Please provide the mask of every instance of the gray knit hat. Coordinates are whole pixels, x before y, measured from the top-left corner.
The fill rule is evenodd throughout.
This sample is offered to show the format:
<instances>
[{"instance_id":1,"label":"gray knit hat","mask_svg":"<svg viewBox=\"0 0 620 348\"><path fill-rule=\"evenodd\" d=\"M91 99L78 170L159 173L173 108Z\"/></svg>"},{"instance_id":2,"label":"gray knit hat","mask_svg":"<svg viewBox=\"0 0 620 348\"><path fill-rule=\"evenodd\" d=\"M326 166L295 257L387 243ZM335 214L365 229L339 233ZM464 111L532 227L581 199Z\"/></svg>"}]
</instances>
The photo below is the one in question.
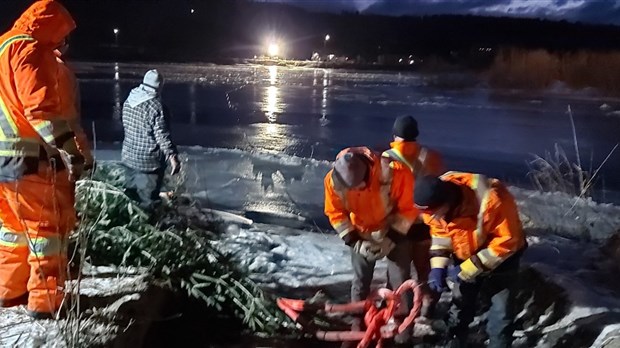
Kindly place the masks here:
<instances>
[{"instance_id":1,"label":"gray knit hat","mask_svg":"<svg viewBox=\"0 0 620 348\"><path fill-rule=\"evenodd\" d=\"M347 188L351 188L359 185L365 180L369 169L367 161L364 160L363 155L351 153L346 153L335 160L332 179L336 182Z\"/></svg>"}]
</instances>

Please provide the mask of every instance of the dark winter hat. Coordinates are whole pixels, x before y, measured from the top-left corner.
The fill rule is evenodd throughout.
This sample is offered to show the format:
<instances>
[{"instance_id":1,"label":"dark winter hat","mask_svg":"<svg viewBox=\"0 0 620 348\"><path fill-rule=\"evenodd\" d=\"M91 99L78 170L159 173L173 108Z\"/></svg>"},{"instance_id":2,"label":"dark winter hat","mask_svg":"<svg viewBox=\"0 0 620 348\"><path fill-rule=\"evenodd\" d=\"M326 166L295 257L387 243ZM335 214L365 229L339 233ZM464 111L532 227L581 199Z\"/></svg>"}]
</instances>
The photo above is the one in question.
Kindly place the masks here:
<instances>
[{"instance_id":1,"label":"dark winter hat","mask_svg":"<svg viewBox=\"0 0 620 348\"><path fill-rule=\"evenodd\" d=\"M416 120L411 116L402 116L397 118L393 126L393 135L397 136L404 139L406 141L415 141L419 134L418 125Z\"/></svg>"},{"instance_id":2,"label":"dark winter hat","mask_svg":"<svg viewBox=\"0 0 620 348\"><path fill-rule=\"evenodd\" d=\"M456 184L442 180L436 176L429 175L416 179L414 191L414 202L417 207L424 210L433 210L447 203L454 202L458 197L459 188Z\"/></svg>"},{"instance_id":3,"label":"dark winter hat","mask_svg":"<svg viewBox=\"0 0 620 348\"><path fill-rule=\"evenodd\" d=\"M368 170L368 163L364 160L363 155L351 153L346 153L335 160L332 179L347 188L351 188L359 185L365 180Z\"/></svg>"}]
</instances>

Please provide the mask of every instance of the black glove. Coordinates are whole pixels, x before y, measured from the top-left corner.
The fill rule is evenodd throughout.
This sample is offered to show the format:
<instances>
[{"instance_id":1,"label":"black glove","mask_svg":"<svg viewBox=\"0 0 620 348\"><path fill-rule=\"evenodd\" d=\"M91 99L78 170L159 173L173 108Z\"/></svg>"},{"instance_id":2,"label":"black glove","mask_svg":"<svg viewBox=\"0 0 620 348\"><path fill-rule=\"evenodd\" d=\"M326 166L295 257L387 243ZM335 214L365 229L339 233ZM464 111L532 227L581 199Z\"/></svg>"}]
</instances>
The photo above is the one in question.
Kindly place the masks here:
<instances>
[{"instance_id":1,"label":"black glove","mask_svg":"<svg viewBox=\"0 0 620 348\"><path fill-rule=\"evenodd\" d=\"M408 237L407 236L391 228L387 230L386 237L390 239L392 242L397 243L398 243L406 239Z\"/></svg>"},{"instance_id":2,"label":"black glove","mask_svg":"<svg viewBox=\"0 0 620 348\"><path fill-rule=\"evenodd\" d=\"M417 222L412 225L407 234L407 239L414 241L422 241L431 239L430 232L430 226L422 222Z\"/></svg>"},{"instance_id":3,"label":"black glove","mask_svg":"<svg viewBox=\"0 0 620 348\"><path fill-rule=\"evenodd\" d=\"M358 231L354 230L342 236L342 238L345 244L350 247L353 247L356 243L357 242L361 240L361 238Z\"/></svg>"},{"instance_id":4,"label":"black glove","mask_svg":"<svg viewBox=\"0 0 620 348\"><path fill-rule=\"evenodd\" d=\"M96 168L96 162L94 161L90 162L85 163L84 168L85 171L90 171L94 172Z\"/></svg>"}]
</instances>

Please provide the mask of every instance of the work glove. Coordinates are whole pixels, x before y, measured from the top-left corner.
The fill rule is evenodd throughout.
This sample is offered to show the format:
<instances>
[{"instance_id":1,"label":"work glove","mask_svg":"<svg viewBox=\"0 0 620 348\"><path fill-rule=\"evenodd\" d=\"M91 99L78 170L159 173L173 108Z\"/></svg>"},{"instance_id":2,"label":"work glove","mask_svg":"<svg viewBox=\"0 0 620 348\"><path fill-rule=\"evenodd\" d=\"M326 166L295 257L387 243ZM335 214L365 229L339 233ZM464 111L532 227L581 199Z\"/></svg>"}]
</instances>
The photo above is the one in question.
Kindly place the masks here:
<instances>
[{"instance_id":1,"label":"work glove","mask_svg":"<svg viewBox=\"0 0 620 348\"><path fill-rule=\"evenodd\" d=\"M446 280L447 272L446 268L432 268L429 274L428 285L431 290L437 293L441 293L447 289L447 285Z\"/></svg>"},{"instance_id":2,"label":"work glove","mask_svg":"<svg viewBox=\"0 0 620 348\"><path fill-rule=\"evenodd\" d=\"M342 236L342 238L345 244L346 245L353 248L356 243L361 239L359 234L360 233L355 230L354 230Z\"/></svg>"},{"instance_id":3,"label":"work glove","mask_svg":"<svg viewBox=\"0 0 620 348\"><path fill-rule=\"evenodd\" d=\"M386 256L390 254L391 251L395 248L395 244L390 238L386 237L385 237L380 241L374 243L380 247L380 251L375 255L377 260L381 259Z\"/></svg>"},{"instance_id":4,"label":"work glove","mask_svg":"<svg viewBox=\"0 0 620 348\"><path fill-rule=\"evenodd\" d=\"M463 280L458 276L461 272L461 267L458 265L454 266L449 266L448 268L447 275L448 279L449 279L456 284L460 284Z\"/></svg>"},{"instance_id":5,"label":"work glove","mask_svg":"<svg viewBox=\"0 0 620 348\"><path fill-rule=\"evenodd\" d=\"M370 233L370 237L371 241L380 247L380 252L376 254L377 260L382 258L388 255L395 247L395 239L391 238L390 235L398 235L398 232L391 229L383 229L375 231Z\"/></svg>"},{"instance_id":6,"label":"work glove","mask_svg":"<svg viewBox=\"0 0 620 348\"><path fill-rule=\"evenodd\" d=\"M179 159L177 154L174 154L169 156L169 159L171 167L171 175L175 175L179 173L181 168L181 163Z\"/></svg>"},{"instance_id":7,"label":"work glove","mask_svg":"<svg viewBox=\"0 0 620 348\"><path fill-rule=\"evenodd\" d=\"M63 144L62 148L59 148L58 150L68 172L70 182L75 182L81 177L84 170L84 163L85 161L83 156L77 147L76 143L74 139L69 139Z\"/></svg>"},{"instance_id":8,"label":"work glove","mask_svg":"<svg viewBox=\"0 0 620 348\"><path fill-rule=\"evenodd\" d=\"M358 240L353 246L353 251L359 254L367 260L370 261L375 261L385 256L383 255L381 245L371 241L365 240Z\"/></svg>"},{"instance_id":9,"label":"work glove","mask_svg":"<svg viewBox=\"0 0 620 348\"><path fill-rule=\"evenodd\" d=\"M96 162L88 162L88 159L87 161L84 165L83 170L81 177L83 179L88 179L92 177L94 172L96 171L97 166Z\"/></svg>"}]
</instances>

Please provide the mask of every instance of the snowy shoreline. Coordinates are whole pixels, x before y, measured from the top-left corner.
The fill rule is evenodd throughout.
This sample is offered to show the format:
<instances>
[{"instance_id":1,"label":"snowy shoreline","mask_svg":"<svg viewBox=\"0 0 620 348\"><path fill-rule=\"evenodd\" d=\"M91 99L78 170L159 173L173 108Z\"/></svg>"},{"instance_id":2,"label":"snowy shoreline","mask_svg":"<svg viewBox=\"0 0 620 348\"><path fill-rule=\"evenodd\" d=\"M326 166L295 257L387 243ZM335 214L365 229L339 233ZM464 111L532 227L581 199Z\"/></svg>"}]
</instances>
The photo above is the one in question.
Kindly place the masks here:
<instances>
[{"instance_id":1,"label":"snowy shoreline","mask_svg":"<svg viewBox=\"0 0 620 348\"><path fill-rule=\"evenodd\" d=\"M349 251L332 231L319 227L314 220L322 213L322 180L331 162L255 151L192 148L188 152L188 192L204 203L206 209L224 211L217 216L228 225L227 232L218 243L223 251L228 252L251 272L251 277L269 291L279 295L303 298L321 290L333 301L347 302L351 276ZM616 250L616 260L605 254L604 245L620 228L620 207L609 204L599 204L590 200L577 200L567 195L534 192L513 187L530 246L524 255L522 274L528 282L522 289L522 310L518 319L524 322L516 334L521 347L581 347L584 340L593 347L611 347L620 332L620 301L618 297L618 280L613 278L612 270L620 259L620 251ZM0 321L9 320L17 324L5 333L0 333L0 345L14 344L34 323L24 320L24 314L15 309L0 309ZM385 264L380 261L373 287L382 286L385 281ZM98 160L117 160L119 155L117 150L98 151ZM40 331L29 340L42 340Z\"/></svg>"}]
</instances>

